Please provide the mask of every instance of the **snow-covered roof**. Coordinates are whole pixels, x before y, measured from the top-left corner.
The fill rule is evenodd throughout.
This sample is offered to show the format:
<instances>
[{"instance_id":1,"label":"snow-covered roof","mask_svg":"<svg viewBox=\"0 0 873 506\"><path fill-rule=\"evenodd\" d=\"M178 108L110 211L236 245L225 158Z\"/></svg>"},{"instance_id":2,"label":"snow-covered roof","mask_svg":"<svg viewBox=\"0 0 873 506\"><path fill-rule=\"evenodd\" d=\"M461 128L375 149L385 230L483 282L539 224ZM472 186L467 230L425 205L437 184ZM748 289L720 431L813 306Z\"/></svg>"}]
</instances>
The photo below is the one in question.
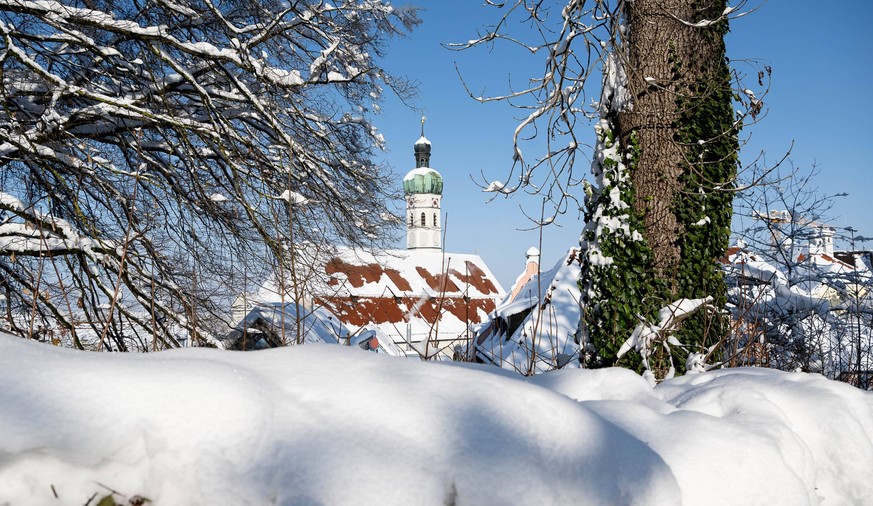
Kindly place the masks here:
<instances>
[{"instance_id":1,"label":"snow-covered roof","mask_svg":"<svg viewBox=\"0 0 873 506\"><path fill-rule=\"evenodd\" d=\"M481 360L525 373L540 372L567 366L577 366L579 348L574 339L580 316L578 278L580 271L578 248L572 248L551 269L531 278L520 290L515 300L506 300L490 314L488 322L477 329L473 352Z\"/></svg>"},{"instance_id":2,"label":"snow-covered roof","mask_svg":"<svg viewBox=\"0 0 873 506\"><path fill-rule=\"evenodd\" d=\"M331 312L322 307L308 308L292 303L271 302L273 303L260 303L254 306L223 340L231 347L240 347L244 349L274 347L278 345L293 342L297 339L298 321L302 340L307 343L317 343L337 344L351 333ZM262 344L254 343L246 344L238 342L248 334L267 332L281 341L273 344L266 341Z\"/></svg>"},{"instance_id":3,"label":"snow-covered roof","mask_svg":"<svg viewBox=\"0 0 873 506\"><path fill-rule=\"evenodd\" d=\"M870 276L863 262L856 266L824 253L809 254L809 250L804 250L795 257L792 253L785 255L791 260L779 261L766 255L749 250L743 245L729 248L726 256L721 260L729 276L737 285L729 290L729 299L735 304L743 304L743 310L751 314L774 315L795 313L825 315L835 304L839 304L846 286ZM750 289L749 284L740 280L756 280L760 286L754 290Z\"/></svg>"},{"instance_id":4,"label":"snow-covered roof","mask_svg":"<svg viewBox=\"0 0 873 506\"><path fill-rule=\"evenodd\" d=\"M434 169L429 167L420 167L411 170L405 175L403 181L409 181L413 180L417 176L428 176L434 173L439 177L439 173Z\"/></svg>"},{"instance_id":5,"label":"snow-covered roof","mask_svg":"<svg viewBox=\"0 0 873 506\"><path fill-rule=\"evenodd\" d=\"M429 167L418 167L408 172L403 180L403 187L405 195L416 194L442 194L443 186L443 179L439 172Z\"/></svg>"},{"instance_id":6,"label":"snow-covered roof","mask_svg":"<svg viewBox=\"0 0 873 506\"><path fill-rule=\"evenodd\" d=\"M785 275L781 269L763 259L760 255L737 246L728 249L726 256L719 261L725 265L725 269L738 275L766 283L770 283L780 279L784 281Z\"/></svg>"},{"instance_id":7,"label":"snow-covered roof","mask_svg":"<svg viewBox=\"0 0 873 506\"><path fill-rule=\"evenodd\" d=\"M416 146L421 145L431 145L431 143L423 134L415 143Z\"/></svg>"},{"instance_id":8,"label":"snow-covered roof","mask_svg":"<svg viewBox=\"0 0 873 506\"><path fill-rule=\"evenodd\" d=\"M481 257L473 254L445 253L438 250L391 250L376 254L364 252L350 248L339 248L326 265L326 271L331 277L330 285L338 287L349 295L363 297L367 296L446 295L467 295L474 298L503 296L504 291ZM448 274L444 279L439 276L444 272Z\"/></svg>"},{"instance_id":9,"label":"snow-covered roof","mask_svg":"<svg viewBox=\"0 0 873 506\"><path fill-rule=\"evenodd\" d=\"M844 275L856 270L855 266L840 259L833 255L822 253L808 254L808 251L801 251L793 260L779 261L769 256L738 246L732 246L721 260L727 270L751 279L756 279L763 282L794 283L796 279L789 280L786 272L786 262L791 263L792 278L805 279L801 284L805 284L808 289L815 289L825 277Z\"/></svg>"},{"instance_id":10,"label":"snow-covered roof","mask_svg":"<svg viewBox=\"0 0 873 506\"><path fill-rule=\"evenodd\" d=\"M390 250L376 254L341 246L322 266L327 281L315 291L316 304L325 306L353 331L373 323L396 342L410 338L414 343L425 336L456 337L464 333L469 325L483 321L506 294L499 282L479 255L442 252L438 250ZM280 298L274 285L267 284L256 296L257 300L274 301Z\"/></svg>"}]
</instances>

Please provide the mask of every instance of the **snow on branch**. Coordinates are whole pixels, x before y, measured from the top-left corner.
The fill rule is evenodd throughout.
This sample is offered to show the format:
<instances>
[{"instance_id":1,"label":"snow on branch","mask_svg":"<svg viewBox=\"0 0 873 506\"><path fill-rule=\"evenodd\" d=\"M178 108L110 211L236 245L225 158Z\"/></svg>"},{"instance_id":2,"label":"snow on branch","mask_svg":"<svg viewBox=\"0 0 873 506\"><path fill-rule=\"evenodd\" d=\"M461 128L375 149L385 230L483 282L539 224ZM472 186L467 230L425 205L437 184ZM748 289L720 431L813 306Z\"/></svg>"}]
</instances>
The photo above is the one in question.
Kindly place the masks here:
<instances>
[{"instance_id":1,"label":"snow on branch","mask_svg":"<svg viewBox=\"0 0 873 506\"><path fill-rule=\"evenodd\" d=\"M757 7L748 11L734 14L734 12L740 10L747 2L747 0L741 0L736 6L727 6L719 17L711 20L705 19L695 22L689 22L678 17L671 13L670 16L687 26L697 28L704 28L731 19L739 18L747 15L757 10Z\"/></svg>"},{"instance_id":2,"label":"snow on branch","mask_svg":"<svg viewBox=\"0 0 873 506\"><path fill-rule=\"evenodd\" d=\"M109 241L92 239L79 234L69 222L63 219L41 213L30 207L23 205L21 201L8 193L0 192L0 211L5 211L12 216L23 218L21 222L13 222L11 218L0 220L0 256L8 256L12 254L39 256L50 252L61 253L82 252L97 260L105 261L105 252L116 252L116 245Z\"/></svg>"},{"instance_id":3,"label":"snow on branch","mask_svg":"<svg viewBox=\"0 0 873 506\"><path fill-rule=\"evenodd\" d=\"M222 286L238 268L248 280L245 262L285 262L287 244L337 242L370 247L392 239L397 220L388 204L395 197L389 174L375 159L385 142L372 120L385 91L407 98L414 94L414 85L383 72L379 61L386 38L408 31L419 23L416 8L396 8L381 0L339 0L335 2L220 3L209 0L157 0L147 5L129 2L85 3L60 0L0 0L0 173L5 204L0 209L0 251L30 258L0 264L0 270L19 306L58 320L57 313L98 312L94 309L116 292L126 293L152 321L173 318L197 339L203 329L194 313L205 312L215 321L218 301L230 288ZM47 283L59 299L44 296ZM293 214L284 200L296 205Z\"/></svg>"},{"instance_id":4,"label":"snow on branch","mask_svg":"<svg viewBox=\"0 0 873 506\"><path fill-rule=\"evenodd\" d=\"M495 25L484 28L474 39L446 45L449 49L469 51L485 49L494 50L497 44L507 42L500 50L518 48L525 58L535 57L542 62L542 75L526 77L520 84L510 81L506 92L491 94L474 92L460 65L456 65L461 81L470 97L481 102L506 101L523 112L513 133L512 171L498 191L486 178L480 184L484 191L509 195L519 190L542 195L554 206L554 212L547 218L534 220L536 224L554 221L555 215L580 207L573 197L572 187L579 185L582 178L571 171L577 154L584 143L576 138L575 127L577 123L586 121L596 115L596 108L586 103L586 84L590 75L596 74L603 55L598 41L607 34L611 14L607 5L601 1L587 6L585 1L570 0L561 11L548 9L541 1L517 0L510 2L488 2L493 7L504 9ZM546 154L536 159L526 156L523 146L534 138L546 139Z\"/></svg>"},{"instance_id":5,"label":"snow on branch","mask_svg":"<svg viewBox=\"0 0 873 506\"><path fill-rule=\"evenodd\" d=\"M693 299L682 298L661 308L658 313L658 321L654 323L642 321L635 327L631 335L621 346L616 356L620 358L633 349L640 353L646 372L651 372L649 365L648 357L654 352L654 348L659 344L669 350L670 345L679 347L684 346L672 335L681 325L682 321L702 310L719 311L716 307L712 305L713 298L710 296L705 298ZM692 360L694 367L699 367L700 356ZM674 370L672 364L667 376L671 377Z\"/></svg>"}]
</instances>

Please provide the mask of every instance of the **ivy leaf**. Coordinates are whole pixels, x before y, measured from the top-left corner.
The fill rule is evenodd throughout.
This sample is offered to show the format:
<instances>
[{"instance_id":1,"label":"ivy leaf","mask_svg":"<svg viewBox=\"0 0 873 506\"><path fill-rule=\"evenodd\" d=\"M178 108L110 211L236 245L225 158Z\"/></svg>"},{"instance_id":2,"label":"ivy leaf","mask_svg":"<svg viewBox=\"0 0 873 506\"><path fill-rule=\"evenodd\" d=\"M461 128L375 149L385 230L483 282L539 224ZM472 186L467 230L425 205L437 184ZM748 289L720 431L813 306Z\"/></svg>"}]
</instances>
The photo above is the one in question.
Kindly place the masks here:
<instances>
[{"instance_id":1,"label":"ivy leaf","mask_svg":"<svg viewBox=\"0 0 873 506\"><path fill-rule=\"evenodd\" d=\"M118 506L118 504L115 500L112 494L108 494L100 499L96 505L97 506Z\"/></svg>"}]
</instances>

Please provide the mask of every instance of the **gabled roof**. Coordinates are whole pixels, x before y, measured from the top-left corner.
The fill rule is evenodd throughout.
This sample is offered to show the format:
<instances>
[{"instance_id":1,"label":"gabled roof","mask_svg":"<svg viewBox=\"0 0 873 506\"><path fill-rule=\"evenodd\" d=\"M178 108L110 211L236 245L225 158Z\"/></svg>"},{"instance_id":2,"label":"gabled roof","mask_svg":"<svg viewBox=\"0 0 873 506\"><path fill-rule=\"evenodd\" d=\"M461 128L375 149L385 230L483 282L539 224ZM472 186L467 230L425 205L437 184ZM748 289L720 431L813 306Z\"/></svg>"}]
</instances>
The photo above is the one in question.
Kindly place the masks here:
<instances>
[{"instance_id":1,"label":"gabled roof","mask_svg":"<svg viewBox=\"0 0 873 506\"><path fill-rule=\"evenodd\" d=\"M454 339L464 334L470 324L481 322L505 295L503 288L479 256L470 254L444 253L437 250L393 250L377 255L346 249L338 252L325 266L329 289L319 300L332 310L349 326L356 327L373 324L395 341L408 341L415 343L424 339Z\"/></svg>"},{"instance_id":2,"label":"gabled roof","mask_svg":"<svg viewBox=\"0 0 873 506\"><path fill-rule=\"evenodd\" d=\"M514 300L506 300L491 313L487 322L477 329L473 352L480 360L524 373L535 373L563 367L578 367L579 347L574 338L581 314L579 302L579 289L577 284L580 271L578 248L572 248L549 270L532 277L520 290Z\"/></svg>"},{"instance_id":3,"label":"gabled roof","mask_svg":"<svg viewBox=\"0 0 873 506\"><path fill-rule=\"evenodd\" d=\"M447 296L451 297L468 296L472 298L489 298L502 297L505 292L479 255L446 253L436 250L390 250L378 255L343 247L326 263L325 270L329 277L328 285L344 296L371 297Z\"/></svg>"},{"instance_id":4,"label":"gabled roof","mask_svg":"<svg viewBox=\"0 0 873 506\"><path fill-rule=\"evenodd\" d=\"M256 304L246 315L222 340L230 349L253 349L275 347L294 342L298 336L298 324L302 341L306 343L319 343L336 344L349 337L349 330L340 322L338 318L322 307L308 308L292 303L283 303L273 302Z\"/></svg>"},{"instance_id":5,"label":"gabled roof","mask_svg":"<svg viewBox=\"0 0 873 506\"><path fill-rule=\"evenodd\" d=\"M349 248L336 248L320 269L324 279L312 288L314 305L326 307L353 331L371 324L375 325L386 335L395 341L407 340L414 343L426 338L452 339L464 334L470 324L481 322L505 295L505 291L481 258L472 254L444 253L438 250L390 250L376 254ZM255 297L261 301L274 301L280 298L274 283L267 283Z\"/></svg>"}]
</instances>

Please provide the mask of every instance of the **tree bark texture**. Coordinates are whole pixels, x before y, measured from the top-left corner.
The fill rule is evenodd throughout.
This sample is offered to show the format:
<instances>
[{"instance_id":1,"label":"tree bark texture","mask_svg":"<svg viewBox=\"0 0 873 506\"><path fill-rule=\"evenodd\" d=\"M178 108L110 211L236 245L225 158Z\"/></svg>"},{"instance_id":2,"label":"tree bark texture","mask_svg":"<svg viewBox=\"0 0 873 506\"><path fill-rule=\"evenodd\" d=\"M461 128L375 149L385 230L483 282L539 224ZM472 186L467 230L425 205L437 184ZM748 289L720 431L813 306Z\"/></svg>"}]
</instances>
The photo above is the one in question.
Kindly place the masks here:
<instances>
[{"instance_id":1,"label":"tree bark texture","mask_svg":"<svg viewBox=\"0 0 873 506\"><path fill-rule=\"evenodd\" d=\"M687 25L704 19L717 20L725 8L725 0L636 0L627 3L628 36L626 40L625 66L632 105L618 115L619 136L624 147L629 145L631 132L635 132L639 160L631 175L636 194L634 209L645 225L644 235L652 251L652 266L655 276L665 280L672 296L683 296L676 275L683 254L681 238L685 235L687 226L677 215L675 203L688 192L697 192L698 188L687 188L682 172L689 170L698 170L695 160L689 160L688 141L683 142L681 132L684 109L700 107L708 94L708 86L701 87L700 83L721 83L725 80L721 74L725 55L722 28L713 25L697 27Z\"/></svg>"}]
</instances>

